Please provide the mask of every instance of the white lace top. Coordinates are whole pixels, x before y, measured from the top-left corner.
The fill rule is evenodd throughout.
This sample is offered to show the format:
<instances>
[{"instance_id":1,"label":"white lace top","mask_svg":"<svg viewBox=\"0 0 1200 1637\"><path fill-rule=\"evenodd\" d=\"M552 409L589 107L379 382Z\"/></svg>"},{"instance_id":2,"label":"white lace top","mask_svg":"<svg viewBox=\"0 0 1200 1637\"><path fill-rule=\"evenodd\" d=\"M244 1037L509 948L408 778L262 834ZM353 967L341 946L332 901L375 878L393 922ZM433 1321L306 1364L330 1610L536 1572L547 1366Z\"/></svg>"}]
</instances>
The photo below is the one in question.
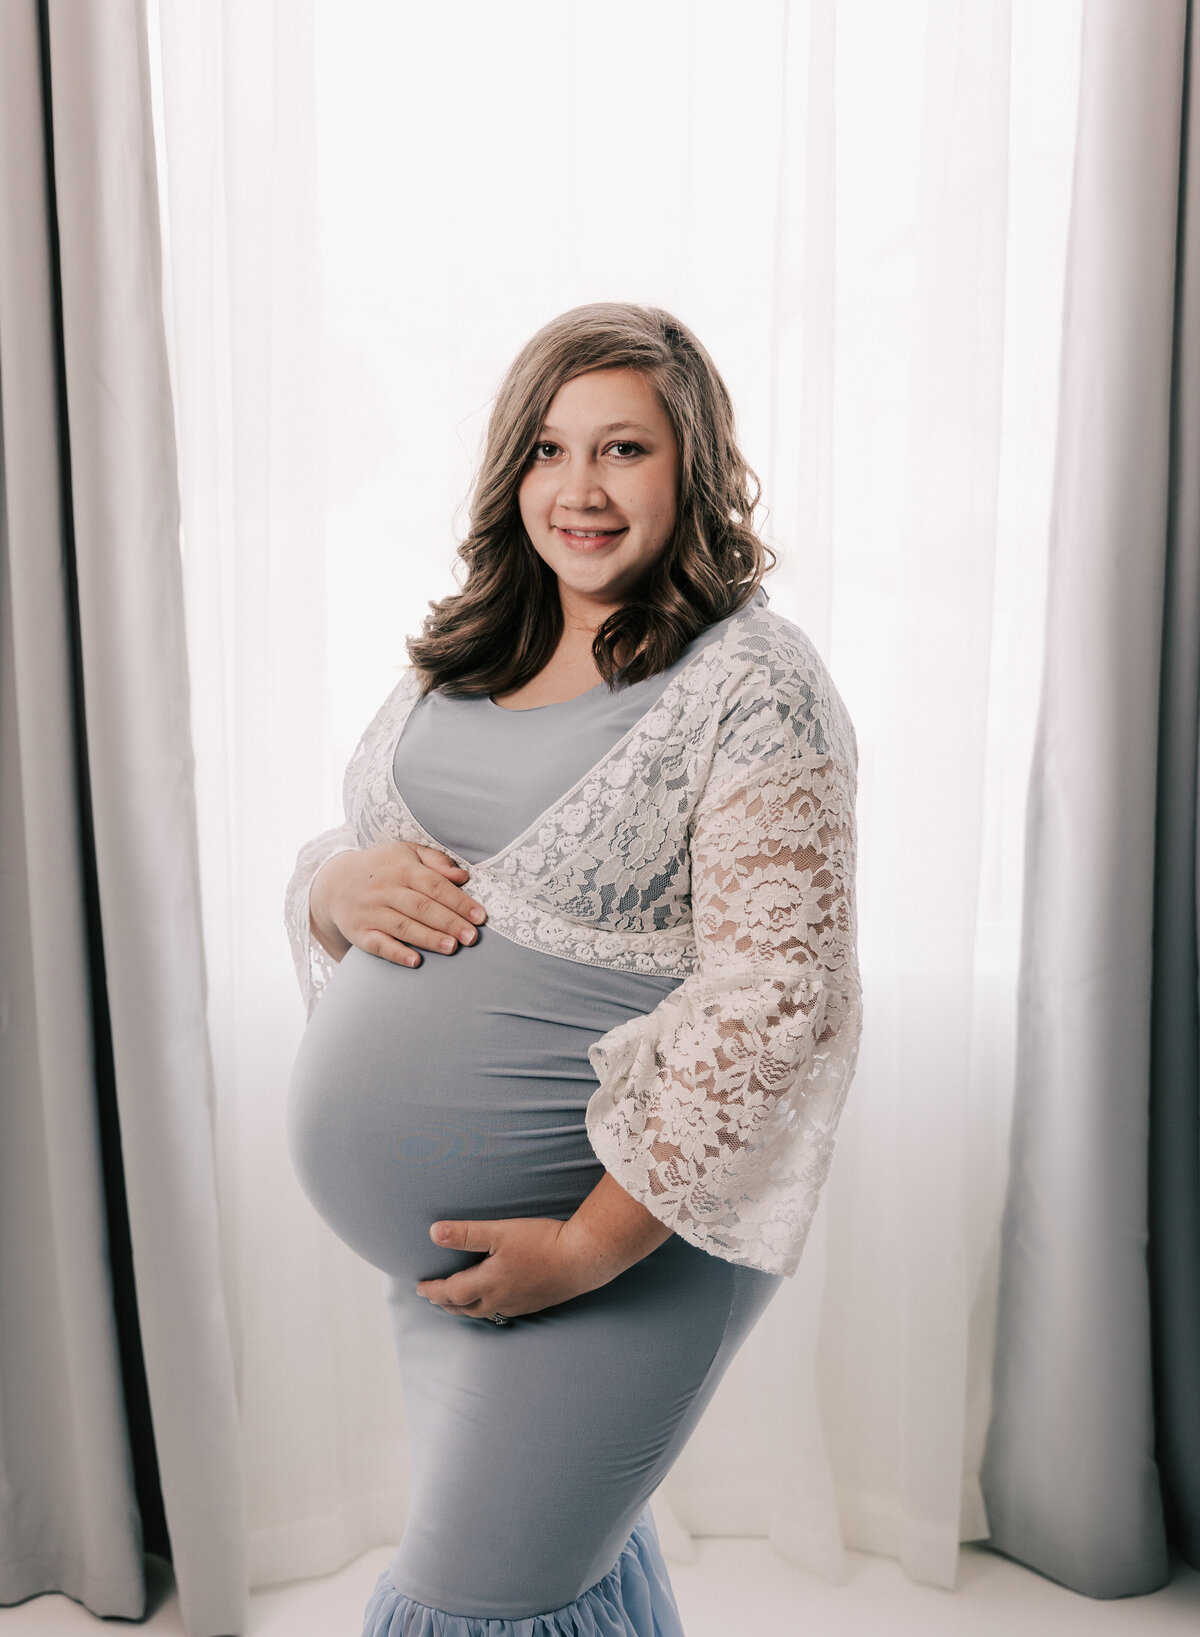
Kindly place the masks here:
<instances>
[{"instance_id":1,"label":"white lace top","mask_svg":"<svg viewBox=\"0 0 1200 1637\"><path fill-rule=\"evenodd\" d=\"M439 848L471 870L467 890L487 908L489 929L515 942L574 962L680 977L682 981L651 1013L624 1021L595 1042L588 1053L599 1083L587 1106L587 1132L597 1157L626 1190L688 1242L729 1260L784 1274L794 1273L832 1156L836 1126L856 1064L862 1017L855 906L857 745L853 725L822 660L803 631L766 607L762 592L683 667L653 705L599 762L496 856L469 865L419 825L394 784L393 751L420 690L415 672L406 670L360 739L345 773L343 822L302 847L286 892L285 919L309 1017L335 965L310 930L308 893L317 869L336 852L403 839Z\"/></svg>"}]
</instances>

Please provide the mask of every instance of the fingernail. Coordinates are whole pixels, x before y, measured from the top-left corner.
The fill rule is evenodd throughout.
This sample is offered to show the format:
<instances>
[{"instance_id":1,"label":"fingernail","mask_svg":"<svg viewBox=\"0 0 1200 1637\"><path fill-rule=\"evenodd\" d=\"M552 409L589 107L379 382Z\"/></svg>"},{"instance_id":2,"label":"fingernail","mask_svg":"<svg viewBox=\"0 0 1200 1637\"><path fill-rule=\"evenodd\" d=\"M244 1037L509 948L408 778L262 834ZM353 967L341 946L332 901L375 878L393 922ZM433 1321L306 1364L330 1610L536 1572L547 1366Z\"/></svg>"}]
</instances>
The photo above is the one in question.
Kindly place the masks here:
<instances>
[{"instance_id":1,"label":"fingernail","mask_svg":"<svg viewBox=\"0 0 1200 1637\"><path fill-rule=\"evenodd\" d=\"M474 927L466 926L459 935L461 942L466 943L472 943L477 935Z\"/></svg>"},{"instance_id":2,"label":"fingernail","mask_svg":"<svg viewBox=\"0 0 1200 1637\"><path fill-rule=\"evenodd\" d=\"M470 911L470 919L477 924L482 923L485 918L486 912L481 906Z\"/></svg>"},{"instance_id":3,"label":"fingernail","mask_svg":"<svg viewBox=\"0 0 1200 1637\"><path fill-rule=\"evenodd\" d=\"M449 1225L442 1223L433 1225L431 1232L435 1240L441 1242L445 1242L449 1236Z\"/></svg>"}]
</instances>

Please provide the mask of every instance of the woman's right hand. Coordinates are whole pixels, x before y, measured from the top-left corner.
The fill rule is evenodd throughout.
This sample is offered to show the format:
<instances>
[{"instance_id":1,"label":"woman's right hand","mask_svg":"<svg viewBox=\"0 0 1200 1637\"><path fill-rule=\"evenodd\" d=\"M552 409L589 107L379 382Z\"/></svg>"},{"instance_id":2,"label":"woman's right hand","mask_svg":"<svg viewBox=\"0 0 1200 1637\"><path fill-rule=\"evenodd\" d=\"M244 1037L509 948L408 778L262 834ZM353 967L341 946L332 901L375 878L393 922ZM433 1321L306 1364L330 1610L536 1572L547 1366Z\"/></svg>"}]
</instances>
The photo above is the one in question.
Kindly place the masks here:
<instances>
[{"instance_id":1,"label":"woman's right hand","mask_svg":"<svg viewBox=\"0 0 1200 1637\"><path fill-rule=\"evenodd\" d=\"M421 959L417 948L450 954L462 943L472 943L477 935L475 923L486 919L485 909L456 885L469 879L469 872L437 849L402 841L336 853L321 866L311 884L309 898L312 933L335 961L340 961L352 945L402 965L417 966Z\"/></svg>"}]
</instances>

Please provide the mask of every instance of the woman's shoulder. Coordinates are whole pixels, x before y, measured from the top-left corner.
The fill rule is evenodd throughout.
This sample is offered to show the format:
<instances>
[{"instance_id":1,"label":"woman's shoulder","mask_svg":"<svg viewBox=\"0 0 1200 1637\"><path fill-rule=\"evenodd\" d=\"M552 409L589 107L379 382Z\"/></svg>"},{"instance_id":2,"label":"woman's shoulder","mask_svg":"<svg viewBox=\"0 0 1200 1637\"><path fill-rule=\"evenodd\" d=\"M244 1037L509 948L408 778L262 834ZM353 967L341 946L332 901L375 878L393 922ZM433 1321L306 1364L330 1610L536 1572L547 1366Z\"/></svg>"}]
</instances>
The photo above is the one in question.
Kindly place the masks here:
<instances>
[{"instance_id":1,"label":"woman's shoulder","mask_svg":"<svg viewBox=\"0 0 1200 1637\"><path fill-rule=\"evenodd\" d=\"M743 762L806 754L832 757L853 771L857 766L857 742L851 718L827 665L804 628L769 607L764 597L756 597L731 623L721 645L726 663L717 754Z\"/></svg>"}]
</instances>

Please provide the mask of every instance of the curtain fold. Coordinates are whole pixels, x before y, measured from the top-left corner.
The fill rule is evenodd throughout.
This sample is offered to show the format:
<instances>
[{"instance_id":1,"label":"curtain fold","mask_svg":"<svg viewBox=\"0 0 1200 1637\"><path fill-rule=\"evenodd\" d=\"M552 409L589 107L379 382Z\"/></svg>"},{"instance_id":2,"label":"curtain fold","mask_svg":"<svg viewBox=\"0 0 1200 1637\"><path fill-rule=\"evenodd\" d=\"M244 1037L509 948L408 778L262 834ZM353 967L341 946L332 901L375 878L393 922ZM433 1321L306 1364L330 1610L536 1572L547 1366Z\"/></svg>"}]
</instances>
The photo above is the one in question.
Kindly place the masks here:
<instances>
[{"instance_id":1,"label":"curtain fold","mask_svg":"<svg viewBox=\"0 0 1200 1637\"><path fill-rule=\"evenodd\" d=\"M1029 794L1015 1113L1003 1245L992 1417L982 1478L994 1546L1075 1590L1106 1599L1150 1592L1170 1577L1158 1458L1194 1554L1197 1489L1197 1142L1195 900L1197 575L1196 168L1187 111L1188 0L1148 7L1089 0L1084 11L1076 159L1064 308L1060 407L1042 692ZM1157 1361L1151 1339L1151 1279L1155 1295Z\"/></svg>"},{"instance_id":2,"label":"curtain fold","mask_svg":"<svg viewBox=\"0 0 1200 1637\"><path fill-rule=\"evenodd\" d=\"M61 403L61 329L38 8L31 4L0 9L0 573L0 782L3 1026L0 1038L0 1373L0 1602L10 1604L47 1590L63 1590L98 1613L139 1619L145 1611L141 1526L128 1435L108 1244L98 1083L108 1067L92 1021L104 995L93 998L89 903L92 843L76 757L78 662L74 615L75 579Z\"/></svg>"},{"instance_id":3,"label":"curtain fold","mask_svg":"<svg viewBox=\"0 0 1200 1637\"><path fill-rule=\"evenodd\" d=\"M4 1079L0 1179L0 1504L5 1525L0 1597L6 1603L58 1588L105 1615L144 1615L143 1547L167 1548L157 1507L153 1452L185 1623L191 1637L228 1637L244 1628L244 1517L236 1404L218 1262L210 1065L207 1043L173 431L164 342L145 18L138 0L92 5L16 0L0 9L0 391L4 566L2 679Z\"/></svg>"},{"instance_id":4,"label":"curtain fold","mask_svg":"<svg viewBox=\"0 0 1200 1637\"><path fill-rule=\"evenodd\" d=\"M1165 557L1156 823L1150 1087L1149 1256L1156 1449L1168 1538L1194 1567L1200 1568L1200 1220L1200 986L1198 781L1200 777L1200 431L1200 36L1195 0L1189 0L1183 71L1183 98L1170 428L1171 463Z\"/></svg>"}]
</instances>

